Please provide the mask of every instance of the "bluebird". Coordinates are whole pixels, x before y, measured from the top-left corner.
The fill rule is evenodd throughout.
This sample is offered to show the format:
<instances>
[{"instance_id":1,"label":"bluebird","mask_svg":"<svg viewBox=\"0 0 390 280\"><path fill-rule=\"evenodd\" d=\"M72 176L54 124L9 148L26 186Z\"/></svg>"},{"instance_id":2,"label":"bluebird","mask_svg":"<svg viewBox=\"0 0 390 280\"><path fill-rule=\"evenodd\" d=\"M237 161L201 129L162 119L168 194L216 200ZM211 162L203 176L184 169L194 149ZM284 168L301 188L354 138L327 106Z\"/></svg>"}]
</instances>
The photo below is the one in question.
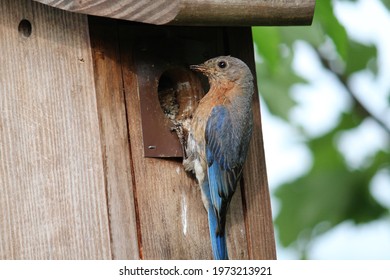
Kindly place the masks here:
<instances>
[{"instance_id":1,"label":"bluebird","mask_svg":"<svg viewBox=\"0 0 390 280\"><path fill-rule=\"evenodd\" d=\"M208 92L201 100L194 113L189 129L186 150L187 157L183 162L185 169L194 172L200 187L204 206L207 211L211 243L214 259L228 259L225 228L227 211L231 200L241 176L248 149L253 127L252 98L254 89L253 77L249 68L242 60L229 56L221 56L206 61L202 64L189 66L191 69L200 72L208 77L210 88Z\"/></svg>"}]
</instances>

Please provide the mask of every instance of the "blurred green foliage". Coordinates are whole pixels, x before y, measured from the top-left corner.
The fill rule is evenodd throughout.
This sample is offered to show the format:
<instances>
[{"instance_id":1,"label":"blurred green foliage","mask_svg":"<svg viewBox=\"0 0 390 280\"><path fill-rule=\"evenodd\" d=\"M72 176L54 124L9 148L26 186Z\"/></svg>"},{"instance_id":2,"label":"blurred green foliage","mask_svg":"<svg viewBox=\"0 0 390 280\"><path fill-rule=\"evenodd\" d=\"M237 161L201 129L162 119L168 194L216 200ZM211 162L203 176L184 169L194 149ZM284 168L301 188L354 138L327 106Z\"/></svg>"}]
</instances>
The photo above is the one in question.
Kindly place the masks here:
<instances>
[{"instance_id":1,"label":"blurred green foliage","mask_svg":"<svg viewBox=\"0 0 390 280\"><path fill-rule=\"evenodd\" d=\"M357 223L365 223L383 217L389 210L376 201L370 192L370 182L379 170L390 169L390 149L376 152L369 164L357 169L350 168L335 144L340 133L358 127L367 117L377 121L387 133L390 140L389 124L377 119L355 97L350 85L350 78L359 71L367 69L377 76L377 47L373 45L366 45L356 41L349 37L344 26L339 22L334 13L334 0L317 0L315 14L312 27L253 27L253 36L259 54L262 59L257 65L257 70L260 92L270 112L288 122L291 110L296 104L290 94L290 90L293 85L307 82L295 72L292 66L294 55L294 44L298 41L303 41L310 45L317 55L324 69L335 76L340 84L350 96L352 105L349 112L342 113L337 124L329 131L323 135L315 137L309 137L298 127L307 146L312 153L313 163L308 173L292 182L279 186L275 194L282 204L275 221L281 246L294 248L301 253L301 258L306 258L309 246L315 238L344 221L351 220ZM390 9L390 0L381 0L386 7ZM338 0L343 1L357 2L352 0Z\"/></svg>"}]
</instances>

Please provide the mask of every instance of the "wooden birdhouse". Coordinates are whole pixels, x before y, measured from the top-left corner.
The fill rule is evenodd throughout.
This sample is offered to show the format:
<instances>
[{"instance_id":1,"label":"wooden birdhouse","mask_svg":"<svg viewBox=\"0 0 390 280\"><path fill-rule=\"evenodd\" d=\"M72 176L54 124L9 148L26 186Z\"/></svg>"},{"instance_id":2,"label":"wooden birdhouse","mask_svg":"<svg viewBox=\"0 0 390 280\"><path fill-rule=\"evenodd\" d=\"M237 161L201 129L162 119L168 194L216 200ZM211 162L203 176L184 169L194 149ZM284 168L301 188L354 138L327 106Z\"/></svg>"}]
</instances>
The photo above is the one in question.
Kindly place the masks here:
<instances>
[{"instance_id":1,"label":"wooden birdhouse","mask_svg":"<svg viewBox=\"0 0 390 280\"><path fill-rule=\"evenodd\" d=\"M230 1L214 0L193 1L185 0L56 1L44 0L2 0L0 6L0 259L212 259L208 230L207 217L195 179L184 171L182 164L182 147L172 128L176 120L184 121L208 89L207 80L191 71L188 66L219 55L235 56L246 62L254 73L255 67L250 25L309 25L313 15L315 0L234 0ZM253 104L255 126L243 178L230 206L227 222L229 255L233 259L276 259L276 254L262 138L259 98L256 94Z\"/></svg>"}]
</instances>

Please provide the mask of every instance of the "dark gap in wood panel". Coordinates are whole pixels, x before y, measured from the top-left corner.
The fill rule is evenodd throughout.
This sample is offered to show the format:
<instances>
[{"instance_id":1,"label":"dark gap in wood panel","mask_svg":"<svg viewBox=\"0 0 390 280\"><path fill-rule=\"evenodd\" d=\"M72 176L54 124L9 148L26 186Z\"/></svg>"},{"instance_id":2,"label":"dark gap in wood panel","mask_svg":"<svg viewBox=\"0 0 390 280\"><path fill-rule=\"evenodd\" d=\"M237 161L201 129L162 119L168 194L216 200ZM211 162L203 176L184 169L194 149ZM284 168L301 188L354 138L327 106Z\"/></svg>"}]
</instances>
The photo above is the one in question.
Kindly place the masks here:
<instances>
[{"instance_id":1,"label":"dark gap in wood panel","mask_svg":"<svg viewBox=\"0 0 390 280\"><path fill-rule=\"evenodd\" d=\"M129 154L131 170L131 174L133 187L133 194L134 200L135 212L137 231L137 240L139 251L139 257L141 260L145 258L143 256L142 235L140 218L138 202L137 190L137 186L135 176L134 163L132 155L132 148L131 143L130 132L128 129L129 138L128 136L129 148ZM128 120L129 117L127 107L126 105L126 113L127 127L129 127L129 123ZM123 93L125 96L125 92L123 89Z\"/></svg>"},{"instance_id":2,"label":"dark gap in wood panel","mask_svg":"<svg viewBox=\"0 0 390 280\"><path fill-rule=\"evenodd\" d=\"M96 95L97 102L96 103L98 107L97 109L98 113L98 118L100 130L100 136L102 156L104 181L105 194L108 222L109 237L110 241L110 246L112 246L113 241L111 219L109 197L110 197L108 188L107 165L107 153L105 139L103 133L104 130L102 120L102 116L99 109L99 99ZM94 71L96 71L97 57L97 50L101 45L101 44L98 32L99 26L94 20L89 17L88 18L89 31L91 47L91 52L93 61ZM114 253L111 247L110 251L111 255L111 259L114 259ZM97 79L97 75L95 73L95 79Z\"/></svg>"},{"instance_id":3,"label":"dark gap in wood panel","mask_svg":"<svg viewBox=\"0 0 390 280\"><path fill-rule=\"evenodd\" d=\"M123 23L119 23L118 31L119 33L119 55L121 64L122 86L122 92L125 103L126 123L128 134L129 153L129 157L131 169L131 174L133 189L133 195L134 201L135 213L137 232L137 240L139 253L139 257L141 260L144 259L143 249L142 234L140 216L137 188L135 169L132 149L133 149L132 141L131 140L129 118L130 118L129 113L127 102L125 79L125 72L124 67L128 66L128 60L124 57L124 53L131 58L130 60L132 61L132 44L128 44L126 40L124 40L124 30ZM138 23L134 23L135 25Z\"/></svg>"},{"instance_id":4,"label":"dark gap in wood panel","mask_svg":"<svg viewBox=\"0 0 390 280\"><path fill-rule=\"evenodd\" d=\"M109 222L110 238L112 259L139 259L139 245L137 229L136 201L134 187L135 189L130 139L129 135L127 111L124 93L124 85L118 25L118 21L90 16L88 19L95 75L96 95L98 107L100 134L102 145L104 169L104 182Z\"/></svg>"}]
</instances>

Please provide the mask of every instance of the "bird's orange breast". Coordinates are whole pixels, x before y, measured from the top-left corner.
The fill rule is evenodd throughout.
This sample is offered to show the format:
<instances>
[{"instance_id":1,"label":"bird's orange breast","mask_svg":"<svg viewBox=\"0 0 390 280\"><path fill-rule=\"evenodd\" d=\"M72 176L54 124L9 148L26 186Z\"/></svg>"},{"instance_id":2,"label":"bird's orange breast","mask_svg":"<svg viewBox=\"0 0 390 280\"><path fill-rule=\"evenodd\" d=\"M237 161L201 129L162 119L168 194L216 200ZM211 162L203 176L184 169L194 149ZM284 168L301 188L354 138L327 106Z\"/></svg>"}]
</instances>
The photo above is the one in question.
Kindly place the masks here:
<instances>
[{"instance_id":1,"label":"bird's orange breast","mask_svg":"<svg viewBox=\"0 0 390 280\"><path fill-rule=\"evenodd\" d=\"M236 83L228 81L223 82L225 83L212 84L210 89L208 93L203 97L198 106L194 115L192 122L192 126L193 134L198 143L204 144L205 132L206 125L211 112L215 106L222 105L228 107L231 105L231 101L238 93L238 87Z\"/></svg>"}]
</instances>

